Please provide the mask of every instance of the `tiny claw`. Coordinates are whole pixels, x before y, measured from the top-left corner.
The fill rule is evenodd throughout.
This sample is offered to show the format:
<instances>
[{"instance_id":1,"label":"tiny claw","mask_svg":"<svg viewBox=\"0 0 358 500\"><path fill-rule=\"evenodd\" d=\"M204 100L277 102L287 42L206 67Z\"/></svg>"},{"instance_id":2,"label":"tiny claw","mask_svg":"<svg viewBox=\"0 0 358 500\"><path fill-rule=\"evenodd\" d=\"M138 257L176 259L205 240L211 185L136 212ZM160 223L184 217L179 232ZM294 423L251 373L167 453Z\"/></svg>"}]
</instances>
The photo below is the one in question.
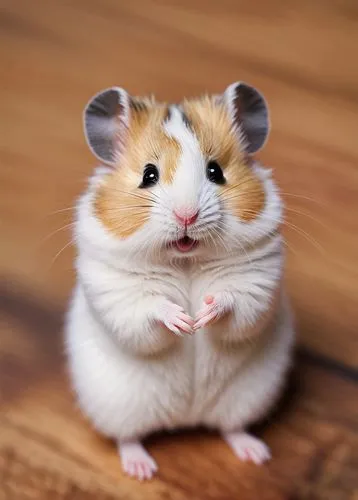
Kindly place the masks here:
<instances>
[{"instance_id":1,"label":"tiny claw","mask_svg":"<svg viewBox=\"0 0 358 500\"><path fill-rule=\"evenodd\" d=\"M217 319L218 315L215 311L212 311L212 312L202 317L195 323L194 328L193 326L194 331L199 329L209 324L213 321Z\"/></svg>"},{"instance_id":2,"label":"tiny claw","mask_svg":"<svg viewBox=\"0 0 358 500\"><path fill-rule=\"evenodd\" d=\"M190 334L193 332L193 328L192 325L190 325L179 319L177 319L173 326L177 328L182 332L184 332Z\"/></svg>"},{"instance_id":3,"label":"tiny claw","mask_svg":"<svg viewBox=\"0 0 358 500\"><path fill-rule=\"evenodd\" d=\"M184 313L180 313L179 315L178 313L178 319L179 319L187 323L188 325L193 326L195 322L190 316Z\"/></svg>"}]
</instances>

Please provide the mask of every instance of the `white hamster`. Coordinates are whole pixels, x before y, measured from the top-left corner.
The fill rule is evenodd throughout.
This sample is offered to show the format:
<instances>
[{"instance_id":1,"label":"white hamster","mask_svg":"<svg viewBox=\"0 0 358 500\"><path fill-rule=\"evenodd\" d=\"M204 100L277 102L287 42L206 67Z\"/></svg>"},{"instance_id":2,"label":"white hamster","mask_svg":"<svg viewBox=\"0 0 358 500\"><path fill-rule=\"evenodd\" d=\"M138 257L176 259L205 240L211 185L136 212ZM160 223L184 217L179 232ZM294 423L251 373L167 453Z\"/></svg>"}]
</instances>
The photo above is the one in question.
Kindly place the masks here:
<instances>
[{"instance_id":1,"label":"white hamster","mask_svg":"<svg viewBox=\"0 0 358 500\"><path fill-rule=\"evenodd\" d=\"M266 142L269 128L267 103L257 90L244 83L233 83L220 95L185 100L179 105L170 105L150 99L129 96L123 89L115 87L102 91L89 102L83 114L88 145L101 163L77 205L75 235L78 252L76 267L78 279L68 315L66 330L70 374L81 408L100 432L116 440L124 472L141 480L151 478L158 466L140 443L152 431L200 425L218 430L239 458L261 464L271 456L267 445L246 432L247 426L264 416L278 398L290 363L294 334L293 320L283 286L284 244L280 231L282 219L282 203L270 171L260 166L252 157Z\"/></svg>"}]
</instances>

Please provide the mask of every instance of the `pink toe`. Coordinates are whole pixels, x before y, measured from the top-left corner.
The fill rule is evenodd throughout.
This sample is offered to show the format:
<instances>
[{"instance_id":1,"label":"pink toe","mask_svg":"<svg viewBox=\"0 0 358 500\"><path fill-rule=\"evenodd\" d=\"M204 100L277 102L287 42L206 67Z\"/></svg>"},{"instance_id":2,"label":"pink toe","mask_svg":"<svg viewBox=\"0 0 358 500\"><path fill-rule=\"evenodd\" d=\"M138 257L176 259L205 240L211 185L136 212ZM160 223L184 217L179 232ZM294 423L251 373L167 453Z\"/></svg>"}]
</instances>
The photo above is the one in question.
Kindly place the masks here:
<instances>
[{"instance_id":1,"label":"pink toe","mask_svg":"<svg viewBox=\"0 0 358 500\"><path fill-rule=\"evenodd\" d=\"M146 464L145 467L145 478L147 479L151 479L152 477L152 472L151 468L149 464Z\"/></svg>"},{"instance_id":2,"label":"pink toe","mask_svg":"<svg viewBox=\"0 0 358 500\"><path fill-rule=\"evenodd\" d=\"M125 463L127 464L123 464L123 469L125 473L129 476L132 476L133 472L133 464L132 464L129 462Z\"/></svg>"},{"instance_id":3,"label":"pink toe","mask_svg":"<svg viewBox=\"0 0 358 500\"><path fill-rule=\"evenodd\" d=\"M214 302L214 296L210 295L209 295L205 297L204 301L206 304L210 304Z\"/></svg>"},{"instance_id":4,"label":"pink toe","mask_svg":"<svg viewBox=\"0 0 358 500\"><path fill-rule=\"evenodd\" d=\"M147 479L147 465L146 463L142 463L141 465L142 475L142 479L145 480Z\"/></svg>"},{"instance_id":5,"label":"pink toe","mask_svg":"<svg viewBox=\"0 0 358 500\"><path fill-rule=\"evenodd\" d=\"M265 462L266 458L266 452L264 449L250 448L249 451L250 459L257 465L261 465Z\"/></svg>"},{"instance_id":6,"label":"pink toe","mask_svg":"<svg viewBox=\"0 0 358 500\"><path fill-rule=\"evenodd\" d=\"M141 482L144 478L145 480L145 464L141 462L139 463L138 464L138 477Z\"/></svg>"},{"instance_id":7,"label":"pink toe","mask_svg":"<svg viewBox=\"0 0 358 500\"><path fill-rule=\"evenodd\" d=\"M255 450L252 450L248 449L247 452L249 459L253 462L257 464L258 457L256 455L254 451Z\"/></svg>"},{"instance_id":8,"label":"pink toe","mask_svg":"<svg viewBox=\"0 0 358 500\"><path fill-rule=\"evenodd\" d=\"M131 470L131 476L133 477L137 477L138 472L137 467L137 465L135 461L132 465Z\"/></svg>"}]
</instances>

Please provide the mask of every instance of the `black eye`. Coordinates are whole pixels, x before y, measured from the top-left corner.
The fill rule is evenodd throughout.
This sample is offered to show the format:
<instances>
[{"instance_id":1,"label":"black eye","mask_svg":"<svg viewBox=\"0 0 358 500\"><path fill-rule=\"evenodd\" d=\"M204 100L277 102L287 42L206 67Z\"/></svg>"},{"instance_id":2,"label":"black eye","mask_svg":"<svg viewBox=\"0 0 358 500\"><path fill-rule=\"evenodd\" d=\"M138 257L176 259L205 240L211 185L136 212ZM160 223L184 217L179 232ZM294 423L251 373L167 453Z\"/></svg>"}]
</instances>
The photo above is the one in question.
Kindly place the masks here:
<instances>
[{"instance_id":1,"label":"black eye","mask_svg":"<svg viewBox=\"0 0 358 500\"><path fill-rule=\"evenodd\" d=\"M154 185L158 182L159 178L159 172L156 166L152 164L147 164L144 169L143 177L142 182L139 187L142 188L146 188L150 187Z\"/></svg>"},{"instance_id":2,"label":"black eye","mask_svg":"<svg viewBox=\"0 0 358 500\"><path fill-rule=\"evenodd\" d=\"M207 176L210 181L217 184L225 184L226 181L221 168L219 164L215 161L210 161L207 165Z\"/></svg>"}]
</instances>

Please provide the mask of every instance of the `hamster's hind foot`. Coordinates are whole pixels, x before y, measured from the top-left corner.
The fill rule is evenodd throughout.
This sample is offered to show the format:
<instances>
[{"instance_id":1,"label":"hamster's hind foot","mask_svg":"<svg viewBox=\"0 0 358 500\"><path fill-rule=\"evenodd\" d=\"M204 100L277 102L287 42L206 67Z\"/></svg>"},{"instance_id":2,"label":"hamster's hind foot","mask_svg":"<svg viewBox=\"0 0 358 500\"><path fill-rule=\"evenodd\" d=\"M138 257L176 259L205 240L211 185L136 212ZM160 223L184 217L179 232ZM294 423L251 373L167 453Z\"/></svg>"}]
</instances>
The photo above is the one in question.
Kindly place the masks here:
<instances>
[{"instance_id":1,"label":"hamster's hind foot","mask_svg":"<svg viewBox=\"0 0 358 500\"><path fill-rule=\"evenodd\" d=\"M151 479L158 469L156 463L148 453L140 442L135 440L130 440L126 441L120 441L118 444L119 453L123 470L126 474L141 481L148 479Z\"/></svg>"},{"instance_id":2,"label":"hamster's hind foot","mask_svg":"<svg viewBox=\"0 0 358 500\"><path fill-rule=\"evenodd\" d=\"M242 431L238 431L234 432L222 433L223 437L237 457L243 461L255 462L256 465L260 465L267 461L272 457L269 449L264 442Z\"/></svg>"}]
</instances>

